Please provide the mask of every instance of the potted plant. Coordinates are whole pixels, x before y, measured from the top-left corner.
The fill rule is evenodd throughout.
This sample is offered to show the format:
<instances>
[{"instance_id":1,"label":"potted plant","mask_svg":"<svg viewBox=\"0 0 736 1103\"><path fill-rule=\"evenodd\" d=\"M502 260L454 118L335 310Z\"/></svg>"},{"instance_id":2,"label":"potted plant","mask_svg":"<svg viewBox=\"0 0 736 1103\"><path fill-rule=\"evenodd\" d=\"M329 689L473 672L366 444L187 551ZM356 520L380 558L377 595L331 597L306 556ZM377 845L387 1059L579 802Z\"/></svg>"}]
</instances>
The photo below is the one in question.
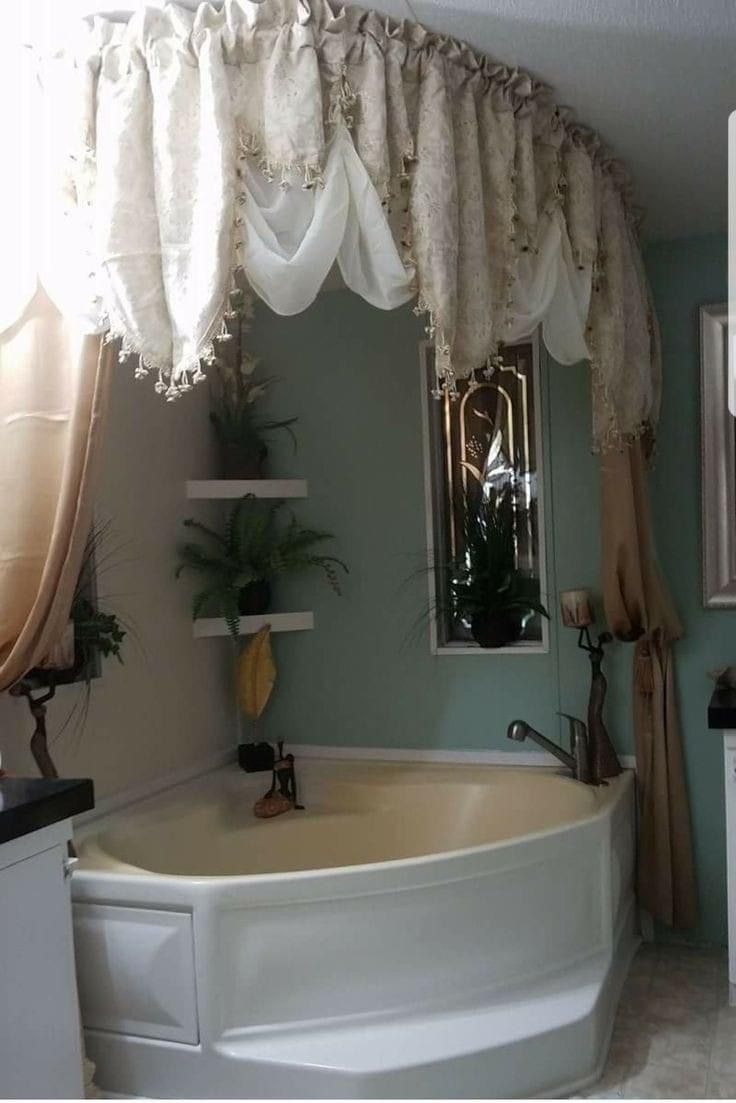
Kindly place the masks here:
<instances>
[{"instance_id":1,"label":"potted plant","mask_svg":"<svg viewBox=\"0 0 736 1103\"><path fill-rule=\"evenodd\" d=\"M281 420L275 420L259 415L258 405L274 381L274 377L262 377L257 375L258 361L245 347L245 335L248 331L251 312L248 299L242 290L232 292L229 316L234 332L229 334L229 338L219 343L220 353L215 359L211 380L212 407L210 417L219 445L223 477L233 478L264 478L271 433L281 429L289 434L296 448L296 441L291 426L298 420L294 417Z\"/></svg>"},{"instance_id":2,"label":"potted plant","mask_svg":"<svg viewBox=\"0 0 736 1103\"><path fill-rule=\"evenodd\" d=\"M525 509L516 496L513 483L509 482L499 489L491 488L485 496L478 495L465 499L463 519L464 548L462 553L448 564L448 588L452 615L469 622L473 637L482 648L497 648L515 642L521 635L525 615L535 612L548 618L548 613L539 600L537 582L519 570L516 560L516 532L525 515Z\"/></svg>"},{"instance_id":3,"label":"potted plant","mask_svg":"<svg viewBox=\"0 0 736 1103\"><path fill-rule=\"evenodd\" d=\"M114 657L122 664L121 648L127 632L117 615L100 609L97 603L94 582L96 554L109 537L109 527L104 525L93 530L88 539L71 606L68 625L63 637L42 664L32 669L9 689L10 696L26 698L35 726L30 742L31 751L41 776L54 779L58 773L48 748L46 721L47 705L55 695L58 686L84 682L88 700L92 678L100 673L102 659Z\"/></svg>"},{"instance_id":4,"label":"potted plant","mask_svg":"<svg viewBox=\"0 0 736 1103\"><path fill-rule=\"evenodd\" d=\"M223 616L232 635L237 637L239 616L262 614L268 610L271 598L271 582L277 575L296 572L316 566L323 571L329 584L339 595L340 589L337 567L347 573L348 568L341 559L316 552L316 546L334 537L330 533L303 527L292 514L286 526L278 526L277 519L286 504L282 501L267 503L246 494L233 508L228 517L224 532L220 533L193 519L184 520L185 527L203 534L207 544L187 542L179 547L179 564L176 570L176 578L186 569L204 577L205 585L192 598L192 615L196 620L208 605Z\"/></svg>"},{"instance_id":5,"label":"potted plant","mask_svg":"<svg viewBox=\"0 0 736 1103\"><path fill-rule=\"evenodd\" d=\"M101 660L113 657L122 664L121 648L127 631L117 614L100 609L96 593L95 576L98 557L107 567L118 550L110 545L111 536L109 522L93 527L87 540L71 604L67 629L62 639L46 658L44 663L27 672L23 680L34 688L44 688L83 682L87 684L100 672Z\"/></svg>"}]
</instances>

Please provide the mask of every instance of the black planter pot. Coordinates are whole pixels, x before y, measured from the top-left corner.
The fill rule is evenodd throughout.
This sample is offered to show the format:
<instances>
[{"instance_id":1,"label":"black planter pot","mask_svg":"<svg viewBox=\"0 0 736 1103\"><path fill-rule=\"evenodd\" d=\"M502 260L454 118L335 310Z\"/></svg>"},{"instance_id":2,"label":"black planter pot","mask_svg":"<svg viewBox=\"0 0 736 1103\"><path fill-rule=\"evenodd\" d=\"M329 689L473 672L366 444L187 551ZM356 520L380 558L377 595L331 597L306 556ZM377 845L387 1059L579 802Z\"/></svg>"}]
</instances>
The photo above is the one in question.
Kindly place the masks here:
<instances>
[{"instance_id":1,"label":"black planter pot","mask_svg":"<svg viewBox=\"0 0 736 1103\"><path fill-rule=\"evenodd\" d=\"M255 479L265 478L266 472L266 465L268 454L267 446L263 443L258 449L245 449L235 442L221 442L220 449L222 474L224 478Z\"/></svg>"},{"instance_id":2,"label":"black planter pot","mask_svg":"<svg viewBox=\"0 0 736 1103\"><path fill-rule=\"evenodd\" d=\"M518 615L511 613L483 613L475 613L471 621L471 629L474 640L483 648L499 648L515 642L519 639L521 632L521 621Z\"/></svg>"},{"instance_id":3,"label":"black planter pot","mask_svg":"<svg viewBox=\"0 0 736 1103\"><path fill-rule=\"evenodd\" d=\"M250 616L263 614L268 611L271 600L271 586L267 580L257 580L249 583L240 590L238 596L238 611L241 616Z\"/></svg>"}]
</instances>

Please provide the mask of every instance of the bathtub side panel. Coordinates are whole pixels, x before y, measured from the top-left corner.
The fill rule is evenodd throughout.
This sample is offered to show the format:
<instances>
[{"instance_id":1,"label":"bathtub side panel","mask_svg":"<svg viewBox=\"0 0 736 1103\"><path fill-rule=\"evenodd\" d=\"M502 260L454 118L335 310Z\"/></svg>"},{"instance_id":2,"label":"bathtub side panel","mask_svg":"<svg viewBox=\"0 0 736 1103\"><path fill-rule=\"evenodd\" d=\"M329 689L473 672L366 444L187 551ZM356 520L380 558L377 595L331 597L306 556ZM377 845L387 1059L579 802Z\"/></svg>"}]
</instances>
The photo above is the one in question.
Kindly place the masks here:
<instances>
[{"instance_id":1,"label":"bathtub side panel","mask_svg":"<svg viewBox=\"0 0 736 1103\"><path fill-rule=\"evenodd\" d=\"M262 1027L426 1007L528 979L606 949L610 940L610 916L606 910L608 871L600 856L608 821L599 819L559 834L521 842L478 857L475 874L456 879L453 859L448 859L431 884L381 891L373 877L369 894L362 893L360 875L354 878L354 895L321 898L297 902L252 905L245 895L239 907L231 903L215 912L212 946L217 947L211 973L222 1034Z\"/></svg>"},{"instance_id":2,"label":"bathtub side panel","mask_svg":"<svg viewBox=\"0 0 736 1103\"><path fill-rule=\"evenodd\" d=\"M76 957L81 1013L86 1027L192 1044L199 1041L194 964L192 916L188 913L75 902L73 910Z\"/></svg>"}]
</instances>

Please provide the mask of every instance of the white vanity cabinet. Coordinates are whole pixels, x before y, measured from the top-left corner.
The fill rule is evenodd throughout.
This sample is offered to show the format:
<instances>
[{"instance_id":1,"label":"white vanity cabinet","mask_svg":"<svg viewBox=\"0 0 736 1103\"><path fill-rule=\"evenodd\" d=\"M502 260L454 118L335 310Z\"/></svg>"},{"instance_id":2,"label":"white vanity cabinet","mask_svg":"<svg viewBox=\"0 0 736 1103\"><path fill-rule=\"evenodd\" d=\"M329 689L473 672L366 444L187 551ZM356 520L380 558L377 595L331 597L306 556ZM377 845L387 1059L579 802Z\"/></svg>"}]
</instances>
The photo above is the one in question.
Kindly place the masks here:
<instances>
[{"instance_id":1,"label":"white vanity cabinet","mask_svg":"<svg viewBox=\"0 0 736 1103\"><path fill-rule=\"evenodd\" d=\"M0 1098L83 1098L82 1056L73 945L67 841L71 838L71 816L92 807L92 787L90 782L0 779Z\"/></svg>"}]
</instances>

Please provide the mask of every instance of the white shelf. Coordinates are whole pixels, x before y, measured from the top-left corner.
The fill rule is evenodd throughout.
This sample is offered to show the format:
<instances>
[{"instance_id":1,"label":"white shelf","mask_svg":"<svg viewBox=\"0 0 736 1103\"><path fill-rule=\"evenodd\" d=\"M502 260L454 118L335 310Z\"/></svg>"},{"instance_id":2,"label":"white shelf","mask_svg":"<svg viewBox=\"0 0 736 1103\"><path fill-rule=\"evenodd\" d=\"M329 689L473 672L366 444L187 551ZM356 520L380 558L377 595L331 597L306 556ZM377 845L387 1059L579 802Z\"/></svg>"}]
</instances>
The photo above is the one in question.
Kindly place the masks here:
<instances>
[{"instance_id":1,"label":"white shelf","mask_svg":"<svg viewBox=\"0 0 736 1103\"><path fill-rule=\"evenodd\" d=\"M237 499L247 495L253 495L258 498L270 499L307 498L307 481L302 479L255 479L249 480L231 479L209 480L188 480L186 484L186 497L191 500L212 500Z\"/></svg>"},{"instance_id":2,"label":"white shelf","mask_svg":"<svg viewBox=\"0 0 736 1103\"><path fill-rule=\"evenodd\" d=\"M268 613L261 615L240 617L239 635L244 636L254 634L266 625L270 625L272 632L299 631L314 629L314 616L312 612L303 611L290 613ZM195 638L204 638L230 635L224 618L198 618L193 623L193 633Z\"/></svg>"}]
</instances>

